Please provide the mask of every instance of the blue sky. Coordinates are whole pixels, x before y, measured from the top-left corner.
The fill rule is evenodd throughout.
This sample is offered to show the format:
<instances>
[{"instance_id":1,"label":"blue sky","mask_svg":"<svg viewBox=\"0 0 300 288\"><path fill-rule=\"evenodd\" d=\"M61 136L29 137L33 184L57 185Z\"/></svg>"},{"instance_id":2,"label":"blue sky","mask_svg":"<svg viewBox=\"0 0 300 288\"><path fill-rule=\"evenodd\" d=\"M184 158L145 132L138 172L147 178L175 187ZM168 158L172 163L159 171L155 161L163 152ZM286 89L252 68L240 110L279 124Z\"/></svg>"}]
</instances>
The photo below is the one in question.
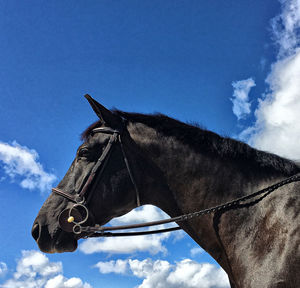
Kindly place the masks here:
<instances>
[{"instance_id":1,"label":"blue sky","mask_svg":"<svg viewBox=\"0 0 300 288\"><path fill-rule=\"evenodd\" d=\"M49 255L39 253L30 233L32 223L39 209L49 193L51 185L55 186L67 170L80 143L79 135L96 117L83 97L87 92L108 108L116 107L126 111L161 112L183 121L196 122L220 134L241 139L256 147L294 159L300 159L299 143L300 131L299 117L300 105L300 57L299 48L300 4L297 0L279 1L158 1L154 0L132 1L6 1L0 0L0 198L0 287L93 287L157 287L157 281L166 287L205 287L227 287L226 280L214 261L187 236L179 232L170 235L136 240L127 246L112 242L96 242L82 241L76 253ZM152 207L146 207L116 222L163 216L162 212ZM194 284L177 276L192 271L197 280ZM205 270L205 279L198 275ZM50 266L52 273L44 273Z\"/></svg>"}]
</instances>

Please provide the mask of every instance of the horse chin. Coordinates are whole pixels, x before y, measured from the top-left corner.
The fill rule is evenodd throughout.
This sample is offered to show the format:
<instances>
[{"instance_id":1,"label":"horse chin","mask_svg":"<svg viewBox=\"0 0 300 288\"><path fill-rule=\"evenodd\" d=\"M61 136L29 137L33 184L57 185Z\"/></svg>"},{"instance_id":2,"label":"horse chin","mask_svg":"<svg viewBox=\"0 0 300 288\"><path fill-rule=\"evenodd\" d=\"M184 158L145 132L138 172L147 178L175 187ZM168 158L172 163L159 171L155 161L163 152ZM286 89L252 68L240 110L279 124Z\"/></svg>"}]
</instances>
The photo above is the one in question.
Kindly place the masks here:
<instances>
[{"instance_id":1,"label":"horse chin","mask_svg":"<svg viewBox=\"0 0 300 288\"><path fill-rule=\"evenodd\" d=\"M47 241L37 241L39 248L42 252L51 254L56 253L73 252L77 249L78 245L78 243L77 239L75 239L73 235L69 233L61 232L58 236Z\"/></svg>"},{"instance_id":2,"label":"horse chin","mask_svg":"<svg viewBox=\"0 0 300 288\"><path fill-rule=\"evenodd\" d=\"M53 249L54 247L54 253L73 252L77 249L78 245L78 243L77 239L75 239L73 235L69 235L69 233L67 233L67 235L68 237L60 237L56 240Z\"/></svg>"}]
</instances>

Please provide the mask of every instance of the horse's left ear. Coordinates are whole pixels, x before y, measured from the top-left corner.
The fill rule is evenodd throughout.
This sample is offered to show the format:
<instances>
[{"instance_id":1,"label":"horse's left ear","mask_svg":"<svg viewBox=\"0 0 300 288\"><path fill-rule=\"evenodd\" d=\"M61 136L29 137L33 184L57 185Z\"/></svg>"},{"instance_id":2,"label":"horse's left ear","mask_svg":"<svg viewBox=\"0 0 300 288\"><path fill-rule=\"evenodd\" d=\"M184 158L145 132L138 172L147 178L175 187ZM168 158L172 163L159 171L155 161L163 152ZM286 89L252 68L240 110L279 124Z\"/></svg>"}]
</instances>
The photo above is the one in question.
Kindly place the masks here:
<instances>
[{"instance_id":1,"label":"horse's left ear","mask_svg":"<svg viewBox=\"0 0 300 288\"><path fill-rule=\"evenodd\" d=\"M87 94L86 93L85 97L88 101L94 111L103 123L104 124L108 126L113 128L117 128L119 127L121 123L120 122L121 119L116 115L99 103L89 95Z\"/></svg>"}]
</instances>

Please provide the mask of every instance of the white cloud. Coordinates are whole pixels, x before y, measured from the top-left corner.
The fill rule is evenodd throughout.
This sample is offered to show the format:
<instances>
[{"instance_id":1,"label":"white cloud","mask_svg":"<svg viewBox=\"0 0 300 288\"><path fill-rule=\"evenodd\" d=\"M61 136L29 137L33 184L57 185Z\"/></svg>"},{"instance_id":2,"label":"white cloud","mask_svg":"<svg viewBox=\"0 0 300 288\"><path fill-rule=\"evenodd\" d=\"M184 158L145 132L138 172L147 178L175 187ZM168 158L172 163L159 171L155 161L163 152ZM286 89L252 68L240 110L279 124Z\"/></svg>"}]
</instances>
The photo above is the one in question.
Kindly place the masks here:
<instances>
[{"instance_id":1,"label":"white cloud","mask_svg":"<svg viewBox=\"0 0 300 288\"><path fill-rule=\"evenodd\" d=\"M6 263L2 262L0 262L0 277L2 277L7 273L8 269Z\"/></svg>"},{"instance_id":2,"label":"white cloud","mask_svg":"<svg viewBox=\"0 0 300 288\"><path fill-rule=\"evenodd\" d=\"M260 100L259 105L255 113L257 119L254 128L254 133L250 134L249 142L258 148L279 154L292 159L300 159L299 141L300 137L300 123L299 119L300 111L300 50L296 54L277 62L273 65L271 74L268 76L267 83L270 85L271 91L264 99Z\"/></svg>"},{"instance_id":3,"label":"white cloud","mask_svg":"<svg viewBox=\"0 0 300 288\"><path fill-rule=\"evenodd\" d=\"M91 288L91 285L90 285L86 283L83 284L82 280L78 278L74 277L69 279L67 279L62 275L58 275L53 278L49 279L45 285L45 288Z\"/></svg>"},{"instance_id":4,"label":"white cloud","mask_svg":"<svg viewBox=\"0 0 300 288\"><path fill-rule=\"evenodd\" d=\"M157 207L150 205L145 205L143 206L135 209L124 215L120 217L114 218L115 219L110 222L114 225L120 225L130 223L139 223L153 221L170 218L169 217L169 216Z\"/></svg>"},{"instance_id":5,"label":"white cloud","mask_svg":"<svg viewBox=\"0 0 300 288\"><path fill-rule=\"evenodd\" d=\"M273 35L275 42L279 47L278 58L284 58L290 56L294 54L296 48L299 47L300 42L299 33L298 31L300 26L300 4L299 0L279 0L282 6L282 10L281 14L272 19L271 23Z\"/></svg>"},{"instance_id":6,"label":"white cloud","mask_svg":"<svg viewBox=\"0 0 300 288\"><path fill-rule=\"evenodd\" d=\"M252 78L249 78L249 79L237 81L232 83L234 90L231 100L233 104L233 112L239 120L244 118L249 114L251 113L251 104L250 104L248 95L252 87L257 86Z\"/></svg>"},{"instance_id":7,"label":"white cloud","mask_svg":"<svg viewBox=\"0 0 300 288\"><path fill-rule=\"evenodd\" d=\"M299 35L300 27L300 1L292 0L280 1L282 5L282 13L272 20L272 25L274 37L279 48L277 62L273 63L270 73L266 80L269 88L263 97L259 101L259 105L255 112L256 121L253 126L246 129L241 133L240 138L247 141L252 145L260 149L275 153L293 159L300 159L299 138L300 140L300 123L299 119L300 103L300 39Z\"/></svg>"},{"instance_id":8,"label":"white cloud","mask_svg":"<svg viewBox=\"0 0 300 288\"><path fill-rule=\"evenodd\" d=\"M0 285L1 288L20 288L24 287L29 288L42 288L40 287L49 288L93 288L89 283L83 283L81 279L77 278L72 278L68 279L62 275L62 262L50 262L48 258L43 254L41 252L32 250L33 251L22 251L22 257L17 264L16 271L11 279L7 280L4 284Z\"/></svg>"},{"instance_id":9,"label":"white cloud","mask_svg":"<svg viewBox=\"0 0 300 288\"><path fill-rule=\"evenodd\" d=\"M131 272L134 276L143 279L142 283L137 287L142 288L162 288L166 287L171 288L221 288L230 287L227 275L221 268L217 268L215 265L207 263L198 263L189 259L185 259L179 262L172 264L164 260L159 260L145 259L141 261L136 259L130 259L126 260L121 260L105 262L100 262L95 265L95 267L99 268L100 273L113 273L122 274ZM119 269L121 262L122 269Z\"/></svg>"},{"instance_id":10,"label":"white cloud","mask_svg":"<svg viewBox=\"0 0 300 288\"><path fill-rule=\"evenodd\" d=\"M116 261L112 260L108 262L98 262L94 267L98 268L100 273L105 274L109 273L124 274L127 272L128 268L128 261L126 260L117 259Z\"/></svg>"},{"instance_id":11,"label":"white cloud","mask_svg":"<svg viewBox=\"0 0 300 288\"><path fill-rule=\"evenodd\" d=\"M166 253L166 247L162 243L162 241L168 238L168 235L164 234L160 235L150 235L146 236L126 237L111 238L97 239L88 239L81 244L79 248L83 253L88 254L96 253L98 252L114 254L131 254L135 252L148 252L152 254L156 254L160 252Z\"/></svg>"},{"instance_id":12,"label":"white cloud","mask_svg":"<svg viewBox=\"0 0 300 288\"><path fill-rule=\"evenodd\" d=\"M176 243L182 240L183 240L184 237L187 237L188 233L187 235L186 232L183 230L180 230L176 231L176 233L172 233L172 243Z\"/></svg>"},{"instance_id":13,"label":"white cloud","mask_svg":"<svg viewBox=\"0 0 300 288\"><path fill-rule=\"evenodd\" d=\"M110 238L103 238L99 239L91 238L86 240L79 246L79 250L86 254L90 254L100 252L104 253L119 254L131 254L135 252L148 252L152 254L156 254L160 252L165 253L168 251L162 242L170 237L170 233L163 233L165 234L147 235L132 237ZM113 225L117 225L131 223L137 223L149 221L153 221L161 219L168 218L167 214L155 207L150 205L146 205L136 209L121 217L115 219L111 222ZM154 229L160 229L168 227L167 225L161 225ZM176 235L176 231L175 233L172 235Z\"/></svg>"},{"instance_id":14,"label":"white cloud","mask_svg":"<svg viewBox=\"0 0 300 288\"><path fill-rule=\"evenodd\" d=\"M199 247L195 247L191 249L190 252L191 256L194 257L197 255L201 254L205 251L201 248Z\"/></svg>"},{"instance_id":15,"label":"white cloud","mask_svg":"<svg viewBox=\"0 0 300 288\"><path fill-rule=\"evenodd\" d=\"M14 275L16 279L22 278L24 276L31 277L35 277L37 273L38 274L42 276L49 276L54 274L59 273L62 271L62 265L60 262L54 263L50 263L48 258L43 254L39 252L35 251L23 251L22 253L22 257L18 262L15 274Z\"/></svg>"},{"instance_id":16,"label":"white cloud","mask_svg":"<svg viewBox=\"0 0 300 288\"><path fill-rule=\"evenodd\" d=\"M169 282L168 284L167 278L170 272L172 266L168 261L158 260L153 261L152 259L146 259L142 261L136 260L129 260L129 265L132 272L134 276L144 279L141 285L137 287L144 288L149 288L153 287L158 288L162 288L167 287L172 288Z\"/></svg>"},{"instance_id":17,"label":"white cloud","mask_svg":"<svg viewBox=\"0 0 300 288\"><path fill-rule=\"evenodd\" d=\"M215 265L207 263L198 263L189 259L185 259L176 264L176 269L168 276L167 281L175 286L172 287L200 287L206 288L215 287L213 288L222 287L230 287L227 275L221 268L217 268Z\"/></svg>"},{"instance_id":18,"label":"white cloud","mask_svg":"<svg viewBox=\"0 0 300 288\"><path fill-rule=\"evenodd\" d=\"M52 183L56 180L56 176L50 173L45 172L42 165L37 161L39 156L37 152L24 146L19 145L16 141L11 144L0 142L0 164L2 164L5 174L13 180L17 177L20 177L20 186L29 190L38 189L42 192L49 190L52 187Z\"/></svg>"}]
</instances>

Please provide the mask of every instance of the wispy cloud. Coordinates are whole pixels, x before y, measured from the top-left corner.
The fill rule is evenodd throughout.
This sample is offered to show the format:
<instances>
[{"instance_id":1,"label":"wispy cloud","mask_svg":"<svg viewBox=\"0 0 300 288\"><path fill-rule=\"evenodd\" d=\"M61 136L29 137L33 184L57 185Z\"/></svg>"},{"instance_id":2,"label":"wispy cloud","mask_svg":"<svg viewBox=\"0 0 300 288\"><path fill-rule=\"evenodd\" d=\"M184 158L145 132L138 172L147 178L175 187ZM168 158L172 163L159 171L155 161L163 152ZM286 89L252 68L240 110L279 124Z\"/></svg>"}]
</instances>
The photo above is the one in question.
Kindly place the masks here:
<instances>
[{"instance_id":1,"label":"wispy cloud","mask_svg":"<svg viewBox=\"0 0 300 288\"><path fill-rule=\"evenodd\" d=\"M160 252L165 253L168 251L162 242L170 237L170 233L166 233L164 234L148 235L144 236L132 237L112 238L96 239L87 239L79 246L79 250L86 254L90 254L100 252L104 253L117 254L121 253L124 254L131 254L137 252L148 252L152 254L156 254ZM155 207L150 205L146 205L134 210L127 214L121 217L114 219L111 223L114 225L130 223L137 223L149 221L153 221L161 219L168 218L167 214ZM166 225L162 225L158 228L163 228L167 227Z\"/></svg>"},{"instance_id":2,"label":"wispy cloud","mask_svg":"<svg viewBox=\"0 0 300 288\"><path fill-rule=\"evenodd\" d=\"M6 263L2 262L0 262L0 277L6 276L4 275L7 273L8 269Z\"/></svg>"},{"instance_id":3,"label":"wispy cloud","mask_svg":"<svg viewBox=\"0 0 300 288\"><path fill-rule=\"evenodd\" d=\"M191 256L194 257L197 255L204 253L204 250L202 248L198 247L195 247L191 249L190 252Z\"/></svg>"},{"instance_id":4,"label":"wispy cloud","mask_svg":"<svg viewBox=\"0 0 300 288\"><path fill-rule=\"evenodd\" d=\"M230 100L232 101L233 105L233 112L239 120L246 118L247 115L251 113L251 104L249 101L249 93L252 87L257 86L252 78L249 78L249 79L237 81L233 82L232 85L234 89L233 95L231 99Z\"/></svg>"},{"instance_id":5,"label":"wispy cloud","mask_svg":"<svg viewBox=\"0 0 300 288\"><path fill-rule=\"evenodd\" d=\"M247 141L252 145L260 149L272 152L293 159L300 159L299 138L300 140L300 123L299 119L300 103L300 25L300 1L292 0L285 1L281 0L282 8L281 14L274 18L271 23L275 42L278 46L278 51L277 60L271 67L271 71L266 80L266 82L269 88L259 101L259 105L255 112L256 121L254 125L244 130L239 137Z\"/></svg>"},{"instance_id":6,"label":"wispy cloud","mask_svg":"<svg viewBox=\"0 0 300 288\"><path fill-rule=\"evenodd\" d=\"M279 0L282 6L282 12L277 16L271 20L272 31L273 33L273 38L279 49L278 54L279 59L285 58L295 54L295 50L299 47L300 43L299 33L300 21L300 5L299 0Z\"/></svg>"},{"instance_id":7,"label":"wispy cloud","mask_svg":"<svg viewBox=\"0 0 300 288\"><path fill-rule=\"evenodd\" d=\"M1 288L10 288L33 287L58 288L92 288L91 284L85 283L79 278L75 277L71 278L67 278L62 275L62 262L50 262L48 258L43 254L41 252L32 250L33 251L22 251L22 258L18 260L16 270L12 278L8 280L3 284L0 285Z\"/></svg>"},{"instance_id":8,"label":"wispy cloud","mask_svg":"<svg viewBox=\"0 0 300 288\"><path fill-rule=\"evenodd\" d=\"M19 145L15 140L12 144L0 142L0 165L2 164L3 169L5 173L11 180L18 181L21 187L29 190L38 189L42 192L49 190L56 179L56 177L54 174L45 172L42 164L37 161L39 157L37 152L24 146Z\"/></svg>"},{"instance_id":9,"label":"wispy cloud","mask_svg":"<svg viewBox=\"0 0 300 288\"><path fill-rule=\"evenodd\" d=\"M174 264L164 260L153 260L148 258L141 261L136 259L120 260L105 262L98 262L94 267L98 268L100 273L112 273L123 274L128 273L142 279L142 283L137 287L142 288L161 288L165 287L172 288L197 288L201 287L210 288L224 288L230 287L227 275L221 268L217 268L215 265L207 263L199 263L189 259L185 259Z\"/></svg>"}]
</instances>

